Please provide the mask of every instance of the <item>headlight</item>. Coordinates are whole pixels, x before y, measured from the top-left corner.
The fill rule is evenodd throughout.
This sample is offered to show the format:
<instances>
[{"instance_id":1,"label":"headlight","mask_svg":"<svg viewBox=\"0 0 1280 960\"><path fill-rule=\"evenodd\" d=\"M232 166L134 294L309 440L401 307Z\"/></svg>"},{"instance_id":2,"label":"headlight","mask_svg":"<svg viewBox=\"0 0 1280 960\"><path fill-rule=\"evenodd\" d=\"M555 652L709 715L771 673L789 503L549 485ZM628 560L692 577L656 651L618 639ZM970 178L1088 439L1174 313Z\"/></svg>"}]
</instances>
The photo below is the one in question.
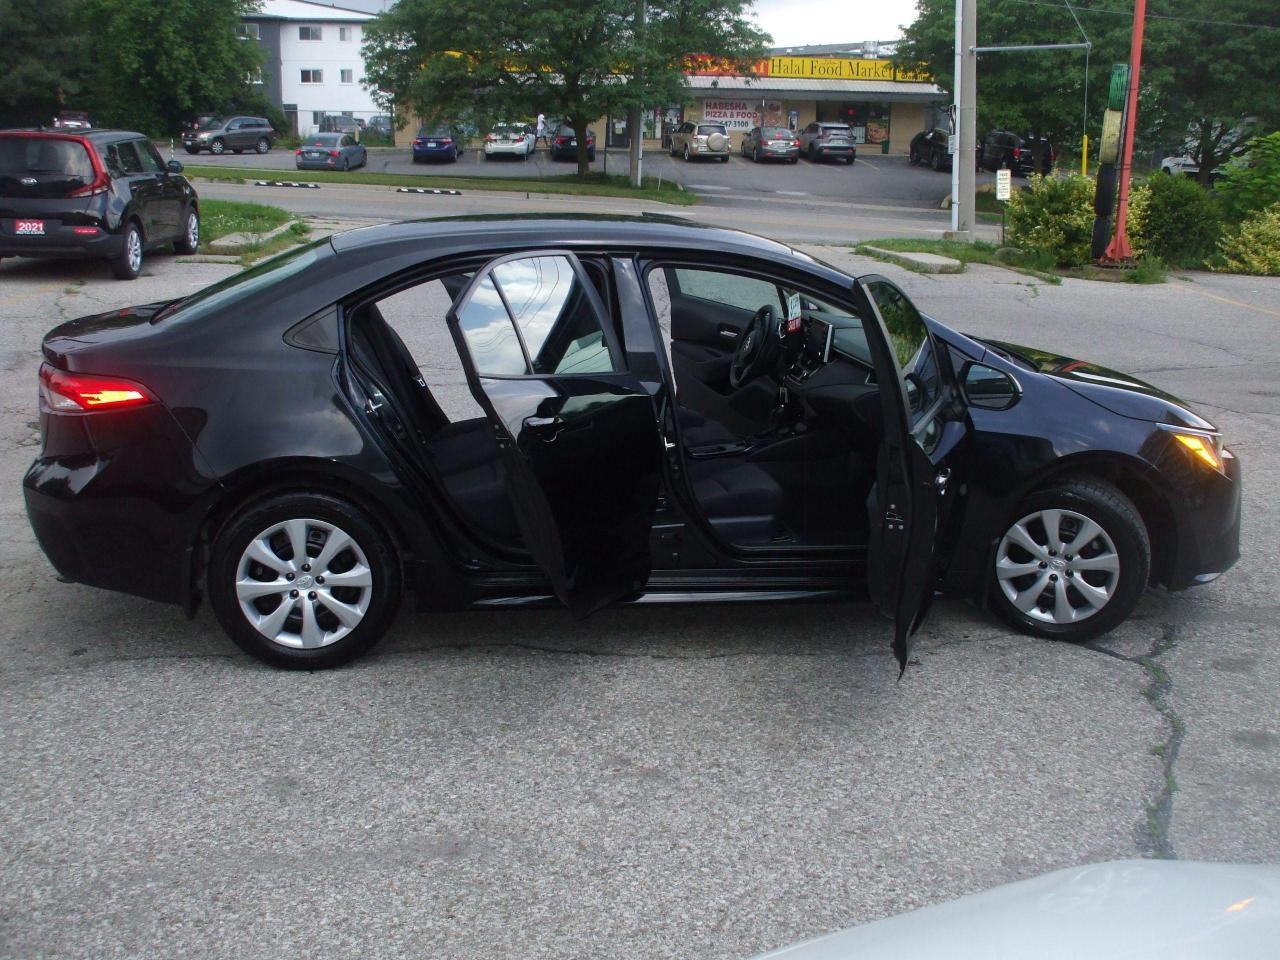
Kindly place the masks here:
<instances>
[{"instance_id":1,"label":"headlight","mask_svg":"<svg viewBox=\"0 0 1280 960\"><path fill-rule=\"evenodd\" d=\"M1225 472L1223 465L1224 451L1220 435L1213 433L1191 432L1179 427L1161 424L1162 428L1169 431L1177 442L1192 454L1195 459L1219 472Z\"/></svg>"},{"instance_id":2,"label":"headlight","mask_svg":"<svg viewBox=\"0 0 1280 960\"><path fill-rule=\"evenodd\" d=\"M205 140L209 139L210 134L206 132L201 132L203 133L199 133L197 138L201 140Z\"/></svg>"}]
</instances>

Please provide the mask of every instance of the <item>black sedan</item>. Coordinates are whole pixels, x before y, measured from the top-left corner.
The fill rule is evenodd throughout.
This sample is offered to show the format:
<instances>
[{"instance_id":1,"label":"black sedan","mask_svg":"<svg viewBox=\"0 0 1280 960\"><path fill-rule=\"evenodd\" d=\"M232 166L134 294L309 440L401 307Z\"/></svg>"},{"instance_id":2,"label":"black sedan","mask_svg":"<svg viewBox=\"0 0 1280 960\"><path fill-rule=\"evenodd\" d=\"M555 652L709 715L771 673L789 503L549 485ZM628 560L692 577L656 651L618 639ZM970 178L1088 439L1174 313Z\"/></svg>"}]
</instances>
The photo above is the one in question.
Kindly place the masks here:
<instances>
[{"instance_id":1,"label":"black sedan","mask_svg":"<svg viewBox=\"0 0 1280 960\"><path fill-rule=\"evenodd\" d=\"M550 144L550 156L552 160L577 160L578 146L577 136L573 127L567 124L562 124L555 131ZM594 162L596 157L596 138L595 131L588 129L586 133L587 158L589 162Z\"/></svg>"},{"instance_id":2,"label":"black sedan","mask_svg":"<svg viewBox=\"0 0 1280 960\"><path fill-rule=\"evenodd\" d=\"M946 130L937 128L919 132L910 141L909 154L910 163L927 165L936 171L950 170L952 165L952 156L948 149L949 137Z\"/></svg>"},{"instance_id":3,"label":"black sedan","mask_svg":"<svg viewBox=\"0 0 1280 960\"><path fill-rule=\"evenodd\" d=\"M229 636L248 653L281 667L333 667L367 650L386 630L406 588L424 611L560 600L580 617L613 602L796 598L865 590L893 622L893 650L905 670L914 633L937 589L986 601L1016 627L1041 636L1083 641L1122 622L1150 582L1175 590L1216 578L1238 559L1240 466L1213 426L1174 398L1127 376L1049 353L967 337L920 313L899 288L880 276L851 277L776 242L667 217L453 217L378 226L318 240L184 298L73 320L46 335L39 378L42 449L23 481L29 519L44 550L63 578L192 608L206 595Z\"/></svg>"}]
</instances>

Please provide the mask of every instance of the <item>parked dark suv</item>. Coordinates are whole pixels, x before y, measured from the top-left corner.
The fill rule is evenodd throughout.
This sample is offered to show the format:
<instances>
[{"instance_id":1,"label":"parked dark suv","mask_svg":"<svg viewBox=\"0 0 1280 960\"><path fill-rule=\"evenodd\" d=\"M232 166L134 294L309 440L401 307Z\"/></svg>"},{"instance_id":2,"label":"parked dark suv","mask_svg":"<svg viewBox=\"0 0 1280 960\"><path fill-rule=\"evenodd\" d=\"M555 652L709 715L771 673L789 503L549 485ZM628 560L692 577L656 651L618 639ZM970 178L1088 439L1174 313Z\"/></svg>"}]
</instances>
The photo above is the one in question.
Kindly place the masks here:
<instances>
[{"instance_id":1,"label":"parked dark suv","mask_svg":"<svg viewBox=\"0 0 1280 960\"><path fill-rule=\"evenodd\" d=\"M183 145L187 152L193 155L205 150L219 156L229 150L239 154L247 150L253 150L260 154L266 154L274 143L277 133L266 118L245 116L234 116L225 119L208 121L197 129L185 130L182 135Z\"/></svg>"},{"instance_id":2,"label":"parked dark suv","mask_svg":"<svg viewBox=\"0 0 1280 960\"><path fill-rule=\"evenodd\" d=\"M144 251L171 242L178 253L195 253L199 240L198 198L177 161L166 162L142 133L113 130L93 130L80 133L38 130L0 130L0 256L67 258L95 257L108 259L117 278L133 279L140 275Z\"/></svg>"},{"instance_id":3,"label":"parked dark suv","mask_svg":"<svg viewBox=\"0 0 1280 960\"><path fill-rule=\"evenodd\" d=\"M952 158L948 148L949 135L946 130L935 128L922 131L914 136L910 142L909 155L911 164L923 164L929 166L936 171L951 170Z\"/></svg>"},{"instance_id":4,"label":"parked dark suv","mask_svg":"<svg viewBox=\"0 0 1280 960\"><path fill-rule=\"evenodd\" d=\"M987 136L979 149L978 166L993 171L1006 168L1026 177L1035 172L1034 152L1035 144L1032 137L1024 138L1007 131L995 131ZM1040 173L1046 175L1051 172L1056 154L1049 140L1043 137L1039 139L1041 153Z\"/></svg>"}]
</instances>

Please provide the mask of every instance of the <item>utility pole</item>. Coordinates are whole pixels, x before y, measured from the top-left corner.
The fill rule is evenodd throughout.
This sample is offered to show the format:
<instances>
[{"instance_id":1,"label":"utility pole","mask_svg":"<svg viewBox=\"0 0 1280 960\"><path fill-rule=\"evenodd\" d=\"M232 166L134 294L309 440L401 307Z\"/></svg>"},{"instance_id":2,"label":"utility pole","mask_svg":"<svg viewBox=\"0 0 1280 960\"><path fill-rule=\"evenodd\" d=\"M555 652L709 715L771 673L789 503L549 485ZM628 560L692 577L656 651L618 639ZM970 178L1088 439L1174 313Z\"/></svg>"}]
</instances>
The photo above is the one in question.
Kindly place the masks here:
<instances>
[{"instance_id":1,"label":"utility pole","mask_svg":"<svg viewBox=\"0 0 1280 960\"><path fill-rule=\"evenodd\" d=\"M955 33L954 104L957 138L956 149L952 159L952 219L948 239L970 242L974 241L975 205L977 15L977 0L956 0Z\"/></svg>"},{"instance_id":2,"label":"utility pole","mask_svg":"<svg viewBox=\"0 0 1280 960\"><path fill-rule=\"evenodd\" d=\"M1131 42L1129 83L1125 114L1125 127L1122 147L1116 232L1102 259L1104 263L1122 263L1132 260L1133 256L1126 234L1126 225L1135 128L1136 128L1138 85L1141 62L1145 17L1146 0L1136 0Z\"/></svg>"},{"instance_id":3,"label":"utility pole","mask_svg":"<svg viewBox=\"0 0 1280 960\"><path fill-rule=\"evenodd\" d=\"M642 105L638 99L629 107L628 124L630 132L629 155L629 164L631 184L639 189L642 183L643 136L642 119ZM637 43L642 40L647 17L646 0L637 0L636 26L635 31ZM636 72L632 79L639 91L640 85L639 67L637 63Z\"/></svg>"}]
</instances>

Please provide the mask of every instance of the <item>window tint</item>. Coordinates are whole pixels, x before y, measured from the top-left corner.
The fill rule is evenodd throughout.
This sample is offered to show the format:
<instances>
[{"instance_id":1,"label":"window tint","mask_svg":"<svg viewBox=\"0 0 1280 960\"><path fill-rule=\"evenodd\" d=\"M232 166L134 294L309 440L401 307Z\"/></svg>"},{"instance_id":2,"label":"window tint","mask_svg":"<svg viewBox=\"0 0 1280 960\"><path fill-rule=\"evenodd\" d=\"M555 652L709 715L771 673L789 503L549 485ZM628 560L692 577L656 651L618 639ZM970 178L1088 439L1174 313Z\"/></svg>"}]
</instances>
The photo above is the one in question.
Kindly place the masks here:
<instances>
[{"instance_id":1,"label":"window tint","mask_svg":"<svg viewBox=\"0 0 1280 960\"><path fill-rule=\"evenodd\" d=\"M695 297L739 308L753 313L763 306L772 306L777 314L782 307L776 286L766 280L710 270L678 268L673 271L681 295Z\"/></svg>"},{"instance_id":2,"label":"window tint","mask_svg":"<svg viewBox=\"0 0 1280 960\"><path fill-rule=\"evenodd\" d=\"M723 135L727 133L726 129L723 125L717 124L703 124L698 127L698 134L708 136L718 133Z\"/></svg>"},{"instance_id":3,"label":"window tint","mask_svg":"<svg viewBox=\"0 0 1280 960\"><path fill-rule=\"evenodd\" d=\"M563 257L536 257L506 262L494 268L493 275L505 296L525 343L534 374L608 372L616 369L598 317L587 292L568 259Z\"/></svg>"},{"instance_id":4,"label":"window tint","mask_svg":"<svg viewBox=\"0 0 1280 960\"><path fill-rule=\"evenodd\" d=\"M487 276L475 287L465 305L458 313L458 323L478 374L517 375L527 373L524 356L509 316L491 276Z\"/></svg>"},{"instance_id":5,"label":"window tint","mask_svg":"<svg viewBox=\"0 0 1280 960\"><path fill-rule=\"evenodd\" d=\"M935 352L923 321L915 307L900 290L885 281L873 281L868 287L888 331L895 356L903 375L913 374L918 383L908 383L907 392L912 401L912 419L930 408L941 392L941 381Z\"/></svg>"},{"instance_id":6,"label":"window tint","mask_svg":"<svg viewBox=\"0 0 1280 960\"><path fill-rule=\"evenodd\" d=\"M138 153L144 172L156 173L165 171L165 165L158 152L148 141L134 141L134 146Z\"/></svg>"},{"instance_id":7,"label":"window tint","mask_svg":"<svg viewBox=\"0 0 1280 960\"><path fill-rule=\"evenodd\" d=\"M126 174L140 174L144 172L142 162L133 142L117 144L117 149L121 170Z\"/></svg>"}]
</instances>

